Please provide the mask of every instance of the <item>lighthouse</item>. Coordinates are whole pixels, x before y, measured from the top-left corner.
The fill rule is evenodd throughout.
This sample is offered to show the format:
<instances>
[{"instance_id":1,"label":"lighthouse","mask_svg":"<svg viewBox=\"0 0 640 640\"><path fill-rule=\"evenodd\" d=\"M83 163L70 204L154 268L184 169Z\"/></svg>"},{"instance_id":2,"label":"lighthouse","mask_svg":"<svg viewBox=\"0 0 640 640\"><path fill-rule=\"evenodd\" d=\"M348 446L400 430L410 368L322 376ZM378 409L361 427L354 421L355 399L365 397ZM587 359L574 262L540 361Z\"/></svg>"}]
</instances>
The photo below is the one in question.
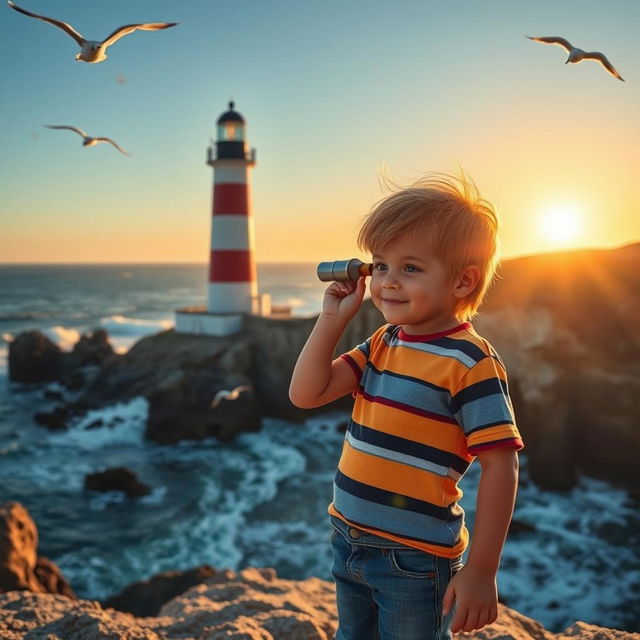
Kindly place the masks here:
<instances>
[{"instance_id":1,"label":"lighthouse","mask_svg":"<svg viewBox=\"0 0 640 640\"><path fill-rule=\"evenodd\" d=\"M269 315L269 296L259 297L254 252L254 232L251 208L250 169L256 165L256 149L247 150L246 122L231 100L228 105L228 110L221 114L217 121L217 136L214 146L208 147L207 164L213 168L213 184L211 230L207 295L207 307L180 309L176 311L176 332L197 333L222 336L234 334L242 327L242 319L245 314Z\"/></svg>"}]
</instances>

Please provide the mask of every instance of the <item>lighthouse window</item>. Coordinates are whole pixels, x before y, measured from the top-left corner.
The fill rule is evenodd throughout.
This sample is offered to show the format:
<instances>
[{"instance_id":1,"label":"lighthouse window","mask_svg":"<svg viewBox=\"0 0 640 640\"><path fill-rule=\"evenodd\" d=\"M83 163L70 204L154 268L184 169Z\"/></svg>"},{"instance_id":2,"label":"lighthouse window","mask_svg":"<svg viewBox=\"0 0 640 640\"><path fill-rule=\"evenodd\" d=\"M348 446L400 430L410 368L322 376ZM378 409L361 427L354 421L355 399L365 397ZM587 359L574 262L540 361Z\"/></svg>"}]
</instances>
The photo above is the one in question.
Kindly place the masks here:
<instances>
[{"instance_id":1,"label":"lighthouse window","mask_svg":"<svg viewBox=\"0 0 640 640\"><path fill-rule=\"evenodd\" d=\"M227 122L218 126L218 139L222 141L242 141L244 138L244 128L241 123L233 122Z\"/></svg>"}]
</instances>

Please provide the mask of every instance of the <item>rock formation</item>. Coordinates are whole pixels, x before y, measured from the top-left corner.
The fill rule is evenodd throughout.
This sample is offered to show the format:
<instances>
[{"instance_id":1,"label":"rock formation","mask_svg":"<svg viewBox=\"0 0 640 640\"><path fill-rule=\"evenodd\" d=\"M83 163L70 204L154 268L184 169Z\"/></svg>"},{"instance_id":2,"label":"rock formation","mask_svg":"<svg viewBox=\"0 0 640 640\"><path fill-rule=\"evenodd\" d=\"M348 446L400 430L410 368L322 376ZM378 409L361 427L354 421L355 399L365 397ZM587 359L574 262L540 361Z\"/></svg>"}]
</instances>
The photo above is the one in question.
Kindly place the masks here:
<instances>
[{"instance_id":1,"label":"rock formation","mask_svg":"<svg viewBox=\"0 0 640 640\"><path fill-rule=\"evenodd\" d=\"M117 491L121 492L130 497L139 497L147 495L151 492L150 488L145 484L139 481L136 475L128 469L124 467L117 467L108 469L85 476L84 489L101 492Z\"/></svg>"},{"instance_id":2,"label":"rock formation","mask_svg":"<svg viewBox=\"0 0 640 640\"><path fill-rule=\"evenodd\" d=\"M18 502L9 502L0 505L0 591L26 590L38 593L56 593L75 599L74 592L55 564L37 553L38 539L38 532L35 524L26 509Z\"/></svg>"}]
</instances>

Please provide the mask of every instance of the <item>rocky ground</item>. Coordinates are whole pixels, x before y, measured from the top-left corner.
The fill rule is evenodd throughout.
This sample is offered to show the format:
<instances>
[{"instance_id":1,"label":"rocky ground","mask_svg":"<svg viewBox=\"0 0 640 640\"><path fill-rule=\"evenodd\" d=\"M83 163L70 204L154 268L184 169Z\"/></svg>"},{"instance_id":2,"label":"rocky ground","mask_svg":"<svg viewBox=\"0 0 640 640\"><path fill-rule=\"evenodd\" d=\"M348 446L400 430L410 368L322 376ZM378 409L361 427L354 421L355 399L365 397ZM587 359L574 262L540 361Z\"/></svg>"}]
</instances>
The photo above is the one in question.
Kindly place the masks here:
<instances>
[{"instance_id":1,"label":"rocky ground","mask_svg":"<svg viewBox=\"0 0 640 640\"><path fill-rule=\"evenodd\" d=\"M15 591L0 595L0 636L5 640L227 640L328 640L334 637L337 623L333 584L316 578L299 581L291 581L278 578L272 569L246 569L240 573L222 572L175 598L163 606L157 617L138 618L112 609L105 609L97 602L68 599L64 596ZM498 621L480 631L456 635L467 640L559 640L574 638L585 640L640 640L640 635L577 623L559 634L550 633L540 624L500 604Z\"/></svg>"}]
</instances>

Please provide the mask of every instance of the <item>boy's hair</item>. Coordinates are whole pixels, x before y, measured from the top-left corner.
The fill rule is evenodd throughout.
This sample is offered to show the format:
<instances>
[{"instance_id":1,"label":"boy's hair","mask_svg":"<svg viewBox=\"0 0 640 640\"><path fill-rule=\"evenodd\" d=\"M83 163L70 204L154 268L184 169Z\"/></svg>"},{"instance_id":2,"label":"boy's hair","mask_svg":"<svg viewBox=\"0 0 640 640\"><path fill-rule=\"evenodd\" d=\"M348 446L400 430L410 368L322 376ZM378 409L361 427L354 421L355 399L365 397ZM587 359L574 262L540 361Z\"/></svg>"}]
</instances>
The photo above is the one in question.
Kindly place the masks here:
<instances>
[{"instance_id":1,"label":"boy's hair","mask_svg":"<svg viewBox=\"0 0 640 640\"><path fill-rule=\"evenodd\" d=\"M457 277L467 265L477 265L480 270L480 278L476 289L460 302L457 312L464 320L474 317L494 276L497 263L497 238L498 220L492 205L481 197L477 188L471 179L461 172L459 176L440 173L428 174L407 188L399 189L376 204L363 223L357 239L360 248L371 253L382 249L396 239L425 231L430 234L435 252L447 268L451 278Z\"/></svg>"}]
</instances>

